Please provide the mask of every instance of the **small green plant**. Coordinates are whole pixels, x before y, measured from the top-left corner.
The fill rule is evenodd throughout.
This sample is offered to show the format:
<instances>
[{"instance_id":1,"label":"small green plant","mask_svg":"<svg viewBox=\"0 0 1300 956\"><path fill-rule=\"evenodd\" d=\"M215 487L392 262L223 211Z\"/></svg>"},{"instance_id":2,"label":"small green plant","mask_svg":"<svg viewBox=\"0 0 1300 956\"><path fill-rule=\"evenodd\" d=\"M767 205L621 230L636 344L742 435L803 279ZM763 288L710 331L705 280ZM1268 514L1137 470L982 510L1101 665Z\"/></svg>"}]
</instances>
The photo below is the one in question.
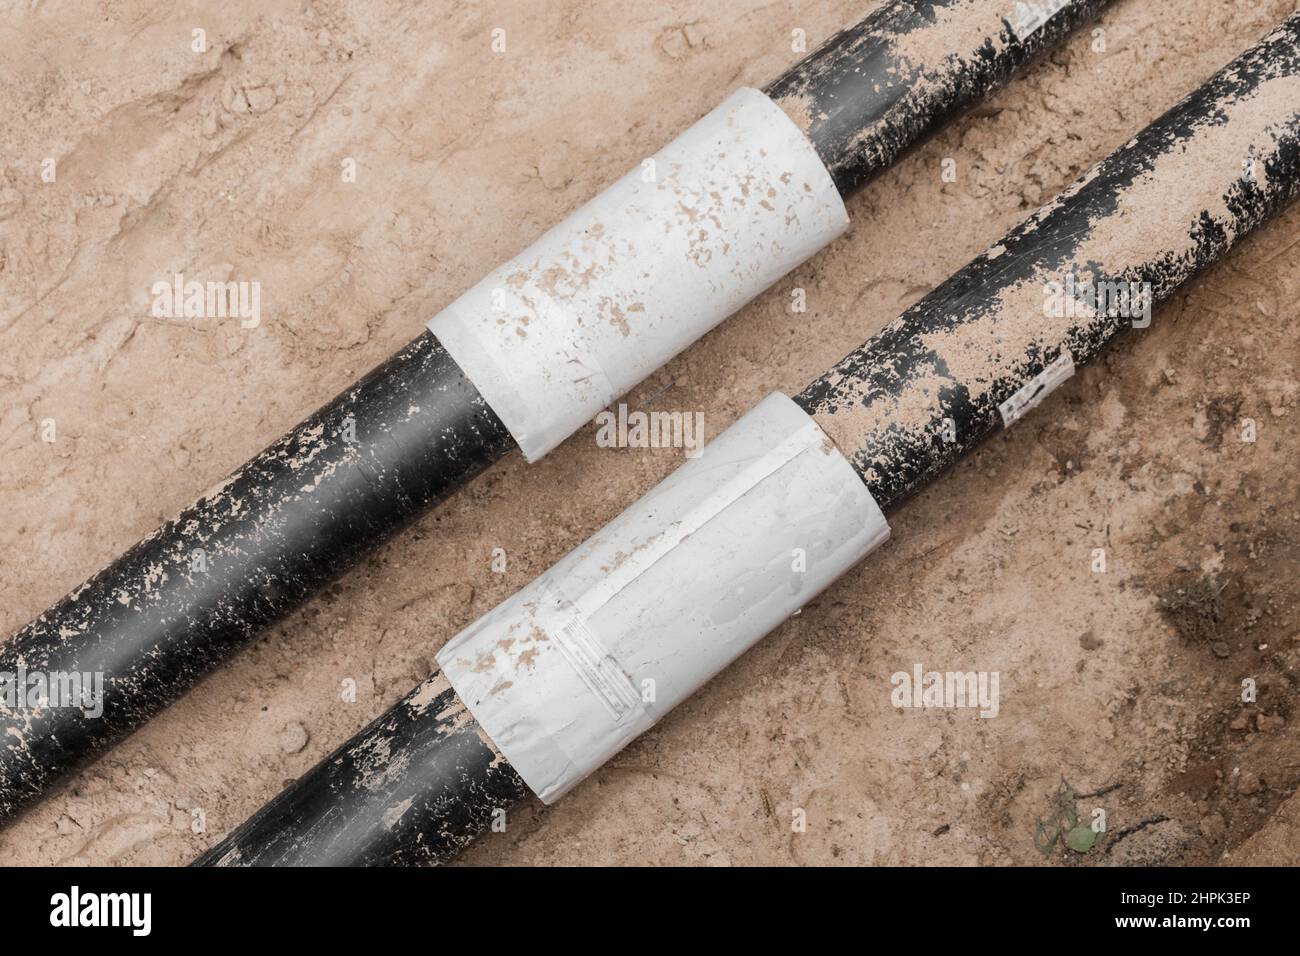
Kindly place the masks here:
<instances>
[{"instance_id":1,"label":"small green plant","mask_svg":"<svg viewBox=\"0 0 1300 956\"><path fill-rule=\"evenodd\" d=\"M1076 805L1076 795L1074 789L1066 780L1062 779L1054 800L1054 811L1050 820L1039 819L1036 823L1034 835L1035 846L1045 856L1049 856L1060 840L1070 849L1081 854L1088 852L1100 841L1102 834L1087 824L1080 822Z\"/></svg>"}]
</instances>

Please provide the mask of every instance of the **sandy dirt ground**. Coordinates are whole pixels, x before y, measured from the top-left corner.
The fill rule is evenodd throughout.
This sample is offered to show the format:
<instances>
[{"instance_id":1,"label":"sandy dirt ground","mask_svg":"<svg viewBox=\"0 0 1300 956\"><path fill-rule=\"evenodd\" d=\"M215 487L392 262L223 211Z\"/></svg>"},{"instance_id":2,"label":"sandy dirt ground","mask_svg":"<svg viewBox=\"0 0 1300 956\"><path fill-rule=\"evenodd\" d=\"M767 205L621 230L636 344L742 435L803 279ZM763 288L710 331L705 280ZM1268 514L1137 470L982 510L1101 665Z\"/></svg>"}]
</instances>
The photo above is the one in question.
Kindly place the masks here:
<instances>
[{"instance_id":1,"label":"sandy dirt ground","mask_svg":"<svg viewBox=\"0 0 1300 956\"><path fill-rule=\"evenodd\" d=\"M7 0L0 36L0 633L12 632L416 334L431 314L742 84L761 85L794 61L792 29L817 43L873 6L870 2L780 0L425 2L340 0L57 3ZM1295 583L1300 572L1300 382L1300 207L1259 232L1011 432L1000 435L895 516L893 540L558 805L524 807L462 859L474 864L960 864L1295 863L1300 857L1300 617ZM681 462L682 451L600 449L590 426L535 467L514 455L271 631L161 716L0 831L0 863L184 864L428 675L440 644L582 541ZM631 407L701 412L715 435L774 388L792 394L1297 8L1295 0L1120 0L1101 21L1105 42L1086 31L973 114L961 117L853 200L851 232L637 389ZM152 318L150 285L179 271L189 278L260 281L262 324ZM894 709L890 674L923 668L1000 672L1000 714ZM1108 835L1088 853L1035 847L1036 822L1054 817L1063 778L1082 817L1104 808ZM807 289L807 313L787 309L794 287ZM510 556L507 574L489 568L496 547ZM206 29L208 52L191 52L194 28ZM1241 702L1242 679L1255 679L1258 701ZM943 182L942 159L957 160L957 182ZM495 27L506 29L506 52L490 51ZM344 679L357 681L356 702L339 699ZM339 175L345 159L357 160L356 183ZM56 159L56 181L41 181L44 159Z\"/></svg>"}]
</instances>

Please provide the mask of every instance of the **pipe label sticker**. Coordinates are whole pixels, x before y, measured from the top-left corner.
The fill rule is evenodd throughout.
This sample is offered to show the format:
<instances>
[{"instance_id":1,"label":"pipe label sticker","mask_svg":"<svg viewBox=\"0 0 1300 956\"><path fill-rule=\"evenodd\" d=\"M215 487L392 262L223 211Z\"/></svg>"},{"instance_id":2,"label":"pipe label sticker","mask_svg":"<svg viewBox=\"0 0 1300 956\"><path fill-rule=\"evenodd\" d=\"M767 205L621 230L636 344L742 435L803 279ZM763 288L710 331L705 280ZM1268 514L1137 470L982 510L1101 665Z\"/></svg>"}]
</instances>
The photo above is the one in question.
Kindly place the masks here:
<instances>
[{"instance_id":1,"label":"pipe label sticker","mask_svg":"<svg viewBox=\"0 0 1300 956\"><path fill-rule=\"evenodd\" d=\"M1074 374L1075 368L1072 356L1068 349L1063 349L1061 355L999 406L999 410L1004 426L1009 428L1042 402L1046 397Z\"/></svg>"},{"instance_id":2,"label":"pipe label sticker","mask_svg":"<svg viewBox=\"0 0 1300 956\"><path fill-rule=\"evenodd\" d=\"M1058 13L1070 5L1071 0L1028 0L1028 2L1016 2L1013 15L1006 20L1018 42L1022 43L1043 27Z\"/></svg>"}]
</instances>

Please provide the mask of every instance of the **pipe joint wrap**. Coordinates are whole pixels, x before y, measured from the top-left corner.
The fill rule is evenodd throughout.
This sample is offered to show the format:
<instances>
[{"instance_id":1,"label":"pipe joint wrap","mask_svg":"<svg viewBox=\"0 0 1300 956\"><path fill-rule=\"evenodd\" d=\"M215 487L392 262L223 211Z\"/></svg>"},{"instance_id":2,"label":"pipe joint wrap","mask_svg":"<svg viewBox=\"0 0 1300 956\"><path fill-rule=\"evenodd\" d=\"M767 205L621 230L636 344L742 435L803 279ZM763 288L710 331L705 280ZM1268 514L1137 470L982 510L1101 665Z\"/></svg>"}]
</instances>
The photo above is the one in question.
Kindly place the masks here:
<instances>
[{"instance_id":1,"label":"pipe joint wrap","mask_svg":"<svg viewBox=\"0 0 1300 956\"><path fill-rule=\"evenodd\" d=\"M787 397L775 392L605 528L537 579L451 640L437 656L439 666L485 732L530 788L547 804L560 797L884 541L890 529L863 482L814 421Z\"/></svg>"},{"instance_id":2,"label":"pipe joint wrap","mask_svg":"<svg viewBox=\"0 0 1300 956\"><path fill-rule=\"evenodd\" d=\"M488 275L427 324L507 428L529 461L540 458L637 383L846 230L849 218L834 182L810 142L781 108L760 91L743 87L678 138L542 236L535 244Z\"/></svg>"}]
</instances>

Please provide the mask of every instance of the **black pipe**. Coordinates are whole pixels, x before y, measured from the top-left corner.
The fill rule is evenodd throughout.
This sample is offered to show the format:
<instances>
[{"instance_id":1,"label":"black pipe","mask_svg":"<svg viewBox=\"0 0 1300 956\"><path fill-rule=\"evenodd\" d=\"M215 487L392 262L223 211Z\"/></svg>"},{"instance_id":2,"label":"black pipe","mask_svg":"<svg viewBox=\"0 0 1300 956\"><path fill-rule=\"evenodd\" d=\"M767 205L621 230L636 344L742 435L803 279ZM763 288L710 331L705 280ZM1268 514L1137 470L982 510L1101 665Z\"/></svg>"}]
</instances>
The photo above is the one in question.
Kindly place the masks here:
<instances>
[{"instance_id":1,"label":"black pipe","mask_svg":"<svg viewBox=\"0 0 1300 956\"><path fill-rule=\"evenodd\" d=\"M1078 183L805 389L795 400L831 435L884 510L894 508L986 436L1002 417L998 407L1069 349L1078 364L1089 359L1133 318L1083 307L1079 316L1020 327L1025 303L1042 305L1044 277L1091 272L1114 281L1151 282L1153 306L1293 199L1300 186L1300 86L1300 15L1296 15L1084 177ZM491 754L491 775L462 766L453 803L425 799L417 817L408 807L401 818L415 846L396 846L386 823L394 812L394 794L369 792L358 774L341 772L371 749L375 727L402 728L384 738L399 767L414 767L401 792L449 794L445 777L427 771L432 753L480 733L452 690L446 690L438 705L467 723L439 744L423 719L408 720L412 696L347 743L200 858L196 865L299 865L447 860L475 836L451 821L484 820L528 793L521 780L489 742L478 766ZM1216 137L1241 144L1241 156L1227 155L1213 168L1196 168L1191 182L1172 181L1166 163L1203 151ZM1163 217L1158 228L1132 219L1143 208ZM1134 241L1107 241L1141 226ZM421 687L448 686L440 674ZM916 407L921 414L899 415L899 409ZM1295 81L1281 91L1272 81ZM1024 299L1007 299L1023 289Z\"/></svg>"},{"instance_id":2,"label":"black pipe","mask_svg":"<svg viewBox=\"0 0 1300 956\"><path fill-rule=\"evenodd\" d=\"M227 839L196 861L199 866L276 865L401 865L440 861L456 853L497 820L505 826L504 813L529 793L529 789L481 731L448 682L437 672L264 808L243 830L244 839Z\"/></svg>"},{"instance_id":3,"label":"black pipe","mask_svg":"<svg viewBox=\"0 0 1300 956\"><path fill-rule=\"evenodd\" d=\"M260 629L353 565L361 554L440 501L513 447L509 434L433 336L427 332L237 470L228 479L13 636L0 650L0 672L103 673L102 715L89 716L77 707L0 709L0 816L13 812L81 758L114 741L156 714Z\"/></svg>"},{"instance_id":4,"label":"black pipe","mask_svg":"<svg viewBox=\"0 0 1300 956\"><path fill-rule=\"evenodd\" d=\"M1038 29L1020 39L1008 18L1015 4L971 2L967 0L915 0L891 5L841 31L763 90L790 114L812 142L842 196L849 196L899 159L902 154L948 118L990 95L1035 56L1060 44L1076 28L1092 19L1106 3L1089 0L1066 3ZM965 46L955 42L962 34L979 36ZM936 60L931 50L946 51Z\"/></svg>"},{"instance_id":5,"label":"black pipe","mask_svg":"<svg viewBox=\"0 0 1300 956\"><path fill-rule=\"evenodd\" d=\"M448 496L515 446L502 424L435 340L426 334L235 473L220 491L205 497L17 633L0 651L0 673L16 670L103 673L104 715L94 719L73 708L9 709L0 701L0 820L13 813L84 758L110 744L155 715L267 624L286 613L420 513ZM771 86L792 116L806 96L815 108L804 126L845 196L892 163L903 148L937 127L950 113L1002 84L1018 66L1103 6L1108 0L1071 0L1042 27L1021 42L1002 18L1002 0L899 0L838 35ZM951 46L954 16L989 22L988 33L958 32L967 45Z\"/></svg>"},{"instance_id":6,"label":"black pipe","mask_svg":"<svg viewBox=\"0 0 1300 956\"><path fill-rule=\"evenodd\" d=\"M1276 129L1267 135L1245 118L1230 124L1227 107L1259 94L1271 80L1300 76L1300 17L1293 17L1091 171L1079 184L1026 222L806 388L795 400L829 433L863 479L883 511L895 508L999 427L999 405L1068 350L1076 367L1093 358L1116 334L1132 326L1132 320L1114 310L1083 308L1076 321L1052 324L1042 314L1044 277L1065 284L1071 277L1119 284L1148 283L1152 308L1204 267L1220 259L1238 240L1292 199L1300 182L1296 116L1300 96L1267 107ZM1145 176L1202 142L1237 127L1254 136L1250 149L1224 156L1220 166L1163 189L1157 201L1143 206ZM1156 231L1150 220L1167 220L1203 199L1223 206L1223 214L1211 218L1208 207L1136 249L1123 238ZM1030 288L1023 301L1007 298L1017 286ZM1265 155L1260 141L1271 136L1277 151ZM924 410L921 414L898 415L899 407Z\"/></svg>"}]
</instances>

